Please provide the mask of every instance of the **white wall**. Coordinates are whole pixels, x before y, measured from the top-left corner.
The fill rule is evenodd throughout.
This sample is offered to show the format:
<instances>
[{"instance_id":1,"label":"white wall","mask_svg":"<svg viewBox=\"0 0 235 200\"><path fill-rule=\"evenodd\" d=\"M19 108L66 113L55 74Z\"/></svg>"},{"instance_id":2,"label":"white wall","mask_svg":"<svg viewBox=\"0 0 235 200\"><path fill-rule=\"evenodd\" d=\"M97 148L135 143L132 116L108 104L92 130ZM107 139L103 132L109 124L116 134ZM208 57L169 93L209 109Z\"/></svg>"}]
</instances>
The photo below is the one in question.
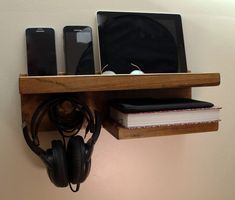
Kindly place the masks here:
<instances>
[{"instance_id":1,"label":"white wall","mask_svg":"<svg viewBox=\"0 0 235 200\"><path fill-rule=\"evenodd\" d=\"M234 105L235 99L234 89L235 79L235 1L229 0L193 0L189 1L183 0L174 1L168 0L127 0L111 1L107 0L91 1L71 0L67 1L57 0L44 1L34 0L9 0L0 2L0 43L1 47L0 60L0 94L1 98L0 111L1 138L0 143L0 200L10 200L71 199L90 200L94 199L103 200L141 200L146 199L153 200L157 199L166 200L235 200L235 136L234 132L235 128L234 117L235 109ZM60 189L51 184L48 178L44 167L37 157L30 152L23 139L21 128L20 96L18 89L18 78L20 73L26 73L25 37L24 32L25 28L35 26L46 26L53 27L56 32L56 41L58 62L60 70L63 70L62 33L63 26L72 24L77 25L92 25L94 32L94 43L97 43L96 37L95 14L97 10L115 10L178 13L182 14L188 67L193 72L221 72L222 82L219 87L195 88L193 93L194 98L211 101L223 107L219 132L131 140L119 141L110 136L106 131L102 131L93 156L92 171L86 182L82 184L79 193L73 194L68 188ZM97 61L97 45L95 45L95 52Z\"/></svg>"}]
</instances>

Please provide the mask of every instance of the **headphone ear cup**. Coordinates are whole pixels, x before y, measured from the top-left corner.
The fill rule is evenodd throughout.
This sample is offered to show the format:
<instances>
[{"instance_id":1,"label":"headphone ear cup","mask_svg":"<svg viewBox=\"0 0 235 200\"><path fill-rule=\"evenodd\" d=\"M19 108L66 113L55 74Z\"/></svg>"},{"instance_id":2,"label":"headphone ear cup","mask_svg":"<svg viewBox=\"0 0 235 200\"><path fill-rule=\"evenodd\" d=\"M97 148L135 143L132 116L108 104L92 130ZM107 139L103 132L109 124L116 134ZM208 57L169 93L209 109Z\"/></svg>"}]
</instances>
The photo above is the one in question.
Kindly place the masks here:
<instances>
[{"instance_id":1,"label":"headphone ear cup","mask_svg":"<svg viewBox=\"0 0 235 200\"><path fill-rule=\"evenodd\" d=\"M83 138L80 136L76 136L71 138L70 139L67 146L67 157L68 167L69 181L73 184L78 184L84 181L87 176L86 175L86 167L87 169L86 162L86 149ZM85 179L84 177L85 175Z\"/></svg>"},{"instance_id":2,"label":"headphone ear cup","mask_svg":"<svg viewBox=\"0 0 235 200\"><path fill-rule=\"evenodd\" d=\"M83 167L84 167L83 170L82 176L81 177L80 182L84 182L88 176L90 172L91 166L91 160L92 159L88 158L89 146L85 144L84 148L86 148L85 151L85 159Z\"/></svg>"},{"instance_id":3,"label":"headphone ear cup","mask_svg":"<svg viewBox=\"0 0 235 200\"><path fill-rule=\"evenodd\" d=\"M46 158L50 166L47 166L47 169L48 175L52 183L53 183L58 187L64 187L68 186L68 175L67 162L66 155L62 141L58 140L53 140L52 143L52 148L47 150L46 153Z\"/></svg>"}]
</instances>

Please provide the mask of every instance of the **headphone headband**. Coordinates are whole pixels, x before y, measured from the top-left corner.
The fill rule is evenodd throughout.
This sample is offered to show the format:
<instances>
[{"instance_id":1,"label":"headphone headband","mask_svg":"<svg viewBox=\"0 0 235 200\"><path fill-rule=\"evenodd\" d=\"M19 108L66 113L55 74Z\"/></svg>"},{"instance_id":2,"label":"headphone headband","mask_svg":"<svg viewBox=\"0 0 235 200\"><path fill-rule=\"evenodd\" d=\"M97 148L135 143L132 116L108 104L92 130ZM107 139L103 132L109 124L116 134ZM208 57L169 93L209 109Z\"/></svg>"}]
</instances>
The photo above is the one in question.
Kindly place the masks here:
<instances>
[{"instance_id":1,"label":"headphone headband","mask_svg":"<svg viewBox=\"0 0 235 200\"><path fill-rule=\"evenodd\" d=\"M61 97L50 98L42 102L36 109L32 117L31 122L30 130L31 134L29 133L27 124L24 121L23 126L23 131L26 142L32 151L41 158L48 167L50 165L45 157L45 150L39 147L39 142L38 135L40 123L47 112L49 113L49 117L54 124L55 124L61 134L60 126L59 129L55 120L56 120L53 115L53 109L57 109L55 107L62 103L66 101L70 102L74 107L74 111L80 113L81 115L77 122L78 123L79 123L76 128L78 129L76 133L79 131L82 126L83 122L83 119L86 118L88 123L87 127L86 128L86 134L91 131L92 135L91 137L88 141L87 144L90 148L89 157L92 155L93 147L97 140L99 136L101 127L101 118L98 112L96 110L95 113L95 121L90 109L86 105L82 105L75 97L67 96L68 97L63 96L59 96Z\"/></svg>"},{"instance_id":2,"label":"headphone headband","mask_svg":"<svg viewBox=\"0 0 235 200\"><path fill-rule=\"evenodd\" d=\"M23 121L22 129L23 127L23 134L26 142L30 148L35 154L39 156L46 165L46 166L50 168L52 167L51 165L46 158L46 152L38 146L34 144L34 143L31 139L29 135L28 126L25 121L24 123Z\"/></svg>"},{"instance_id":3,"label":"headphone headband","mask_svg":"<svg viewBox=\"0 0 235 200\"><path fill-rule=\"evenodd\" d=\"M60 132L62 131L66 132L65 128L67 128L67 132L72 132L71 128L69 127L64 127L69 125L64 123L68 122L69 123L68 121L61 122L62 118L58 118L58 109L57 107L61 104L66 101L70 102L73 107L74 105L74 113L79 114L81 115L79 116L73 116L76 124L76 128L77 132L79 131L82 126L83 120L84 118L87 119L88 124L86 128L86 132L91 132L93 138L98 138L98 137L94 135L96 134L95 127L95 121L93 117L92 113L89 108L85 105L82 105L76 98L72 97L68 97L62 96L63 97L50 98L40 104L35 111L32 117L31 124L31 132L33 140L35 144L35 145L39 145L38 140L38 130L41 122L43 118L47 112L48 110L49 117L50 119L58 129Z\"/></svg>"},{"instance_id":4,"label":"headphone headband","mask_svg":"<svg viewBox=\"0 0 235 200\"><path fill-rule=\"evenodd\" d=\"M59 187L64 187L69 185L73 192L78 192L80 183L84 181L89 174L91 165L91 156L96 142L100 133L102 120L98 112L94 110L94 117L88 106L80 103L75 97L67 96L59 96L61 97L50 98L44 101L38 106L33 114L31 121L30 132L26 123L23 123L23 132L25 140L28 145L33 152L40 157L45 164L47 168L48 175L52 183ZM52 140L51 144L52 148L45 150L41 149L38 137L39 127L43 119L46 114L48 114L49 118L63 137L63 142L60 140ZM83 124L85 119L87 123L85 134L91 131L92 135L85 144L83 137L77 135ZM65 137L71 137L66 145ZM73 189L72 184L76 184L76 189ZM65 133L70 133L70 135L65 135Z\"/></svg>"}]
</instances>

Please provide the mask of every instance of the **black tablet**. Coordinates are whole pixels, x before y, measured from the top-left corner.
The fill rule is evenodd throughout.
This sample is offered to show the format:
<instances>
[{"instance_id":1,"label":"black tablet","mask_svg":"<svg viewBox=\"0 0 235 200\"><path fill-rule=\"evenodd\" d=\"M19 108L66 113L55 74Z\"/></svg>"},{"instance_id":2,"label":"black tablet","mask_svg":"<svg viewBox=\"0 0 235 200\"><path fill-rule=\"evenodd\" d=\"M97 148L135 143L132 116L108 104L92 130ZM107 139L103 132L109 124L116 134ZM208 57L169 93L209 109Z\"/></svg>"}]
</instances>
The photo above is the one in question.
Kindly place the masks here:
<instances>
[{"instance_id":1,"label":"black tablet","mask_svg":"<svg viewBox=\"0 0 235 200\"><path fill-rule=\"evenodd\" d=\"M127 74L138 68L145 73L164 73L187 72L186 60L181 16L177 14L142 13L122 12L118 12L98 11L97 16L99 39L101 69L102 71L109 70L121 74Z\"/></svg>"},{"instance_id":2,"label":"black tablet","mask_svg":"<svg viewBox=\"0 0 235 200\"><path fill-rule=\"evenodd\" d=\"M130 113L147 112L160 111L175 110L186 109L205 108L209 108L214 106L213 104L209 102L192 99L182 98L163 99L145 98L134 98L132 99L115 99L111 101L110 105L124 113Z\"/></svg>"}]
</instances>

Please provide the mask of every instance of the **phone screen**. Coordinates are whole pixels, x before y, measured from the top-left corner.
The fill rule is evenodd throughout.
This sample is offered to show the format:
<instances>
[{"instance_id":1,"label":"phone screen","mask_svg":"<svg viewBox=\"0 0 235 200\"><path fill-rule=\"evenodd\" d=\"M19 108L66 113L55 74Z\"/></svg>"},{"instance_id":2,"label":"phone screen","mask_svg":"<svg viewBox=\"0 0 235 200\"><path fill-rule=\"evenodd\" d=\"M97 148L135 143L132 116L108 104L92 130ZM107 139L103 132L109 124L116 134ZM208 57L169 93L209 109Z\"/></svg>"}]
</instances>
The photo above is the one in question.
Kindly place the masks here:
<instances>
[{"instance_id":1,"label":"phone screen","mask_svg":"<svg viewBox=\"0 0 235 200\"><path fill-rule=\"evenodd\" d=\"M65 56L66 70L66 74L94 74L94 61L93 52L92 35L92 31L90 27L84 26L67 26L65 27L64 28L64 46Z\"/></svg>"},{"instance_id":2,"label":"phone screen","mask_svg":"<svg viewBox=\"0 0 235 200\"><path fill-rule=\"evenodd\" d=\"M56 55L55 46L55 37L54 30L50 28L29 28L27 29L26 30L26 38L27 52L28 74L31 75L56 75L57 73Z\"/></svg>"}]
</instances>

